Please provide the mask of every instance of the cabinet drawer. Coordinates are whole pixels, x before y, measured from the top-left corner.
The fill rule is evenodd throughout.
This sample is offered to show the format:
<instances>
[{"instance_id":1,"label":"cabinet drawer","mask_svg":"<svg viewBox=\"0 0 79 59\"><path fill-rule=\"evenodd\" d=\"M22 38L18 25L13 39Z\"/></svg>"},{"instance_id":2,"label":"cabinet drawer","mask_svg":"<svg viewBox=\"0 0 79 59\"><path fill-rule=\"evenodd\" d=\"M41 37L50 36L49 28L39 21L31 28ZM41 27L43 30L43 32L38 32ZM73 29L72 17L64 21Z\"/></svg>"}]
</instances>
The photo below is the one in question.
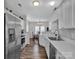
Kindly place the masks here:
<instances>
[{"instance_id":1,"label":"cabinet drawer","mask_svg":"<svg viewBox=\"0 0 79 59\"><path fill-rule=\"evenodd\" d=\"M52 56L54 55L50 56L50 59L56 59L56 56Z\"/></svg>"}]
</instances>

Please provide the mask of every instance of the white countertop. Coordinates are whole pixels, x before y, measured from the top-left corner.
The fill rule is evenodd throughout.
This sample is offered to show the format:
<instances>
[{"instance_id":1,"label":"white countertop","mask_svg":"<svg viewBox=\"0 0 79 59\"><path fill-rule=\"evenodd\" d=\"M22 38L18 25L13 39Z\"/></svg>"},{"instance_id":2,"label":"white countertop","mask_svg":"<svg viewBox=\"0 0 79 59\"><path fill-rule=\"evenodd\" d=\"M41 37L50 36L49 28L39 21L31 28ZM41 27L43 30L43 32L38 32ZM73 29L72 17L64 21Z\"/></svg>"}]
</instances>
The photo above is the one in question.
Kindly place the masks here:
<instances>
[{"instance_id":1,"label":"white countertop","mask_svg":"<svg viewBox=\"0 0 79 59\"><path fill-rule=\"evenodd\" d=\"M59 41L51 40L47 37L49 41L57 50L58 51L64 56L67 58L71 58L74 59L75 57L75 46L74 45L67 43L69 42L63 41Z\"/></svg>"}]
</instances>

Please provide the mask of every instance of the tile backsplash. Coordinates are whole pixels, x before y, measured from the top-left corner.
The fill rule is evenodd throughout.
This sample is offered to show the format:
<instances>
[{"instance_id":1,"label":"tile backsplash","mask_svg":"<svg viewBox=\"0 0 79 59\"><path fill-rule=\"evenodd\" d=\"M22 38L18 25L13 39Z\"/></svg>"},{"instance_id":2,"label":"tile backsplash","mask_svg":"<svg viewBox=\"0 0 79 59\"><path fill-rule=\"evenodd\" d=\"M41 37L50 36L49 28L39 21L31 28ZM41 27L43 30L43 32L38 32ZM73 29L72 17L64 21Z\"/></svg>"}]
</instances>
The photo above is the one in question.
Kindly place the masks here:
<instances>
[{"instance_id":1,"label":"tile backsplash","mask_svg":"<svg viewBox=\"0 0 79 59\"><path fill-rule=\"evenodd\" d=\"M75 28L63 28L59 29L60 36L63 37L61 36L66 37L72 40L75 40Z\"/></svg>"}]
</instances>

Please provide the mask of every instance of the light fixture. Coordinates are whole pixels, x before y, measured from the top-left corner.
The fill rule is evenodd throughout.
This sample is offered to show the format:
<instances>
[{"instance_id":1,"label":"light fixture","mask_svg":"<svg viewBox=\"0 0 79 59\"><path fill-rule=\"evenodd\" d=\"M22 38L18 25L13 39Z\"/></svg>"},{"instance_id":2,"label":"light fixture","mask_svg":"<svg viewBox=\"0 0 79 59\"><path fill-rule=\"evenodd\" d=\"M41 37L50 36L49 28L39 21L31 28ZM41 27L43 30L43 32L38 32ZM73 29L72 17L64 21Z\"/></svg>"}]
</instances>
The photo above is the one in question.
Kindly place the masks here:
<instances>
[{"instance_id":1,"label":"light fixture","mask_svg":"<svg viewBox=\"0 0 79 59\"><path fill-rule=\"evenodd\" d=\"M33 5L35 6L39 6L40 2L39 4L39 1L33 1Z\"/></svg>"},{"instance_id":2,"label":"light fixture","mask_svg":"<svg viewBox=\"0 0 79 59\"><path fill-rule=\"evenodd\" d=\"M40 25L44 23L39 22L36 24Z\"/></svg>"},{"instance_id":3,"label":"light fixture","mask_svg":"<svg viewBox=\"0 0 79 59\"><path fill-rule=\"evenodd\" d=\"M56 1L50 1L49 4L50 6L54 6L55 2Z\"/></svg>"},{"instance_id":4,"label":"light fixture","mask_svg":"<svg viewBox=\"0 0 79 59\"><path fill-rule=\"evenodd\" d=\"M18 3L18 6L21 7L22 7L21 3Z\"/></svg>"}]
</instances>

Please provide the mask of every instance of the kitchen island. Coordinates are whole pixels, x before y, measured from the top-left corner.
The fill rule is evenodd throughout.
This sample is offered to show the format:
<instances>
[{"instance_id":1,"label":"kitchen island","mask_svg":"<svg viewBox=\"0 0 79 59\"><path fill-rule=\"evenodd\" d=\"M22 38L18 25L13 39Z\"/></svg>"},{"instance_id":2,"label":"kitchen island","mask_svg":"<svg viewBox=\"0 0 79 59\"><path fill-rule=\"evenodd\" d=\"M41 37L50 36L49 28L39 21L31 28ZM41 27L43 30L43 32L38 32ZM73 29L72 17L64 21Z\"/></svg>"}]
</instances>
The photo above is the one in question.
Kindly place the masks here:
<instances>
[{"instance_id":1,"label":"kitchen island","mask_svg":"<svg viewBox=\"0 0 79 59\"><path fill-rule=\"evenodd\" d=\"M48 59L51 59L54 58L54 59L75 59L75 55L74 54L75 54L75 46L74 45L66 41L62 40L59 41L58 40L52 40L48 38L48 36L42 35L40 36L40 38L39 38L39 44L45 47L48 58ZM52 50L56 51L54 53L56 54L54 56ZM53 48L50 48L51 45ZM52 55L53 57L51 57ZM52 52L52 53L51 52ZM51 57L51 58L50 57ZM55 58L54 57L55 57Z\"/></svg>"}]
</instances>

